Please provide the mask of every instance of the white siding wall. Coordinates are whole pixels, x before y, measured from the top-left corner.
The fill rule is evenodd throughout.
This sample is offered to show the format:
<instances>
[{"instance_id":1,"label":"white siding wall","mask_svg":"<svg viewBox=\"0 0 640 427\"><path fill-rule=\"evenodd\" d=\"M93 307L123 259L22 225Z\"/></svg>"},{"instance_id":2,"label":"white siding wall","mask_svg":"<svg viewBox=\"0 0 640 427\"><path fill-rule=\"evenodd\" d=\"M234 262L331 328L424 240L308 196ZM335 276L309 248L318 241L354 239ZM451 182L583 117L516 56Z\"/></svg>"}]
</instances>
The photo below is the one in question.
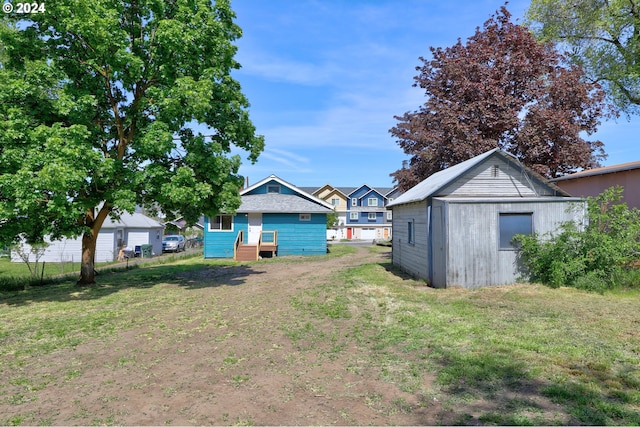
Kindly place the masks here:
<instances>
[{"instance_id":1,"label":"white siding wall","mask_svg":"<svg viewBox=\"0 0 640 427\"><path fill-rule=\"evenodd\" d=\"M428 280L429 274L428 239L427 202L420 202L393 207L393 216L392 263L403 270L414 276ZM414 227L414 243L410 244L408 240L408 222L413 221Z\"/></svg>"},{"instance_id":2,"label":"white siding wall","mask_svg":"<svg viewBox=\"0 0 640 427\"><path fill-rule=\"evenodd\" d=\"M556 231L562 223L569 221L582 221L582 211L568 208L577 205L575 201L558 200L522 201L498 202L458 201L446 198L448 217L448 227L446 232L448 236L446 286L461 286L467 288L476 288L484 286L511 284L516 282L521 274L516 264L516 250L499 250L499 231L498 226L500 213L533 213L533 231L539 234ZM581 202L578 206L585 206Z\"/></svg>"},{"instance_id":3,"label":"white siding wall","mask_svg":"<svg viewBox=\"0 0 640 427\"><path fill-rule=\"evenodd\" d=\"M550 188L542 184L530 174L526 174L522 168L517 168L498 157L492 157L463 174L453 183L444 188L438 195L478 197L494 196L515 197L531 197L547 195L554 195Z\"/></svg>"}]
</instances>

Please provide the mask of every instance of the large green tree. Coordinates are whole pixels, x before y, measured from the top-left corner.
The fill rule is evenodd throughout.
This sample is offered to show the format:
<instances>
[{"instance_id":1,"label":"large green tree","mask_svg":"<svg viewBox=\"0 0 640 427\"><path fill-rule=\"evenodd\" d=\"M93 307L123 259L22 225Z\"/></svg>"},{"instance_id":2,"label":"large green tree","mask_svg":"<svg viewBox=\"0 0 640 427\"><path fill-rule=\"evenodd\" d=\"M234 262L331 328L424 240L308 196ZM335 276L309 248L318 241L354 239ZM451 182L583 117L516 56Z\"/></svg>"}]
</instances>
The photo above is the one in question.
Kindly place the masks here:
<instances>
[{"instance_id":1,"label":"large green tree","mask_svg":"<svg viewBox=\"0 0 640 427\"><path fill-rule=\"evenodd\" d=\"M532 0L527 16L530 26L541 40L555 42L562 48L568 51L569 58L584 69L591 80L601 84L618 107L630 113L639 111L640 105L640 3L636 0Z\"/></svg>"},{"instance_id":2,"label":"large green tree","mask_svg":"<svg viewBox=\"0 0 640 427\"><path fill-rule=\"evenodd\" d=\"M238 174L241 158L231 154L234 146L245 151L254 162L265 144L248 117L248 102L230 73L240 65L234 60L236 49L234 42L241 34L228 0L96 0L89 2L74 0L47 1L45 11L28 15L2 14L0 25L0 207L0 239L5 244L22 237L33 243L45 237L82 236L82 266L79 284L94 283L94 259L97 236L106 217L133 210L138 205L170 212L179 211L188 222L195 222L200 215L234 210L239 204L238 190L244 181ZM201 132L192 131L196 124Z\"/></svg>"},{"instance_id":3,"label":"large green tree","mask_svg":"<svg viewBox=\"0 0 640 427\"><path fill-rule=\"evenodd\" d=\"M526 165L543 175L550 178L585 168L596 167L605 156L602 142L588 140L584 137L593 134L607 109L603 101L604 94L598 85L585 82L582 70L576 66L563 67L563 58L551 45L538 42L527 28L511 22L511 14L503 7L464 43L460 39L455 45L445 48L431 48L432 59L420 58L422 65L416 68L419 72L413 84L425 90L425 102L419 109L396 117L398 124L390 130L404 151L411 156L410 166L392 173L401 188L406 190L434 173L497 147L512 153Z\"/></svg>"}]
</instances>

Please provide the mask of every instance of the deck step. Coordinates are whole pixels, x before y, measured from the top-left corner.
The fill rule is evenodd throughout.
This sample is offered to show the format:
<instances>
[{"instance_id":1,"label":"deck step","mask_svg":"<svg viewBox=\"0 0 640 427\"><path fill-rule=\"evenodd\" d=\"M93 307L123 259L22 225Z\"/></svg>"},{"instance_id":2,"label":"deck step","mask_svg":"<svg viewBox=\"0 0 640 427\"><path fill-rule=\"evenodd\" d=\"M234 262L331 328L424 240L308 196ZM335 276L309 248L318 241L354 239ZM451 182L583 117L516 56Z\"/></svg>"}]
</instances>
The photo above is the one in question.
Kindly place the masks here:
<instances>
[{"instance_id":1,"label":"deck step","mask_svg":"<svg viewBox=\"0 0 640 427\"><path fill-rule=\"evenodd\" d=\"M257 245L244 244L239 246L236 252L235 260L240 261L253 261L257 260Z\"/></svg>"}]
</instances>

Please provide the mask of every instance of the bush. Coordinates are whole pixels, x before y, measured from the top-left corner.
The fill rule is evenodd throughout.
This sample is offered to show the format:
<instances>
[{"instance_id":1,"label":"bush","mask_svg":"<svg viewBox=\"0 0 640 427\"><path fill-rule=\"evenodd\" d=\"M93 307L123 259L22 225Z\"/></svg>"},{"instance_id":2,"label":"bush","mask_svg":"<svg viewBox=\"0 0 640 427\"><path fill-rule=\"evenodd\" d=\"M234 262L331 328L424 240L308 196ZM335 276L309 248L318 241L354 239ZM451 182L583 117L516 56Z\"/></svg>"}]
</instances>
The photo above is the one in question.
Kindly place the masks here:
<instances>
[{"instance_id":1,"label":"bush","mask_svg":"<svg viewBox=\"0 0 640 427\"><path fill-rule=\"evenodd\" d=\"M621 203L622 187L612 187L596 197L587 199L587 226L581 227L574 223L566 223L555 233L542 236L536 234L515 236L519 246L519 259L531 281L539 282L553 287L570 286L599 292L618 287L640 287L640 274L633 265L640 257L640 211L634 208L630 210L625 203Z\"/></svg>"}]
</instances>

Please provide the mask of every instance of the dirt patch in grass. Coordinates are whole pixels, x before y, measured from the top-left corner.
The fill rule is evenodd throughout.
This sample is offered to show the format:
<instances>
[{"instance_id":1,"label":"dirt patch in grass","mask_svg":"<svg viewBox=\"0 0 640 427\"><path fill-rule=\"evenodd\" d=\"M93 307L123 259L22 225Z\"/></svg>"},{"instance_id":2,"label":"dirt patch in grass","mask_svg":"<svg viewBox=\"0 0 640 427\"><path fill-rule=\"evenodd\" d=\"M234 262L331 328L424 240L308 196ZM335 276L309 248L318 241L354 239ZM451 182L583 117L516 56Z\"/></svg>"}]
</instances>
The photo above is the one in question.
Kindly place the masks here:
<instances>
[{"instance_id":1,"label":"dirt patch in grass","mask_svg":"<svg viewBox=\"0 0 640 427\"><path fill-rule=\"evenodd\" d=\"M398 386L381 378L379 370L364 361L369 359L366 347L361 348L348 336L341 336L340 328L349 329L350 317L328 318L324 325L309 320L291 299L325 282L338 271L365 263L380 261L384 255L361 248L355 254L319 260L293 258L285 262L268 262L229 266L210 266L179 271L164 283L153 285L153 291L176 296L174 302L145 307L133 311L134 327L99 338L89 339L72 348L63 348L49 354L13 361L19 371L3 372L6 383L1 390L5 397L0 403L1 420L8 424L74 424L179 425L192 424L293 425L436 424L439 410L437 400L400 390ZM430 389L432 377L423 375L424 389Z\"/></svg>"}]
</instances>

